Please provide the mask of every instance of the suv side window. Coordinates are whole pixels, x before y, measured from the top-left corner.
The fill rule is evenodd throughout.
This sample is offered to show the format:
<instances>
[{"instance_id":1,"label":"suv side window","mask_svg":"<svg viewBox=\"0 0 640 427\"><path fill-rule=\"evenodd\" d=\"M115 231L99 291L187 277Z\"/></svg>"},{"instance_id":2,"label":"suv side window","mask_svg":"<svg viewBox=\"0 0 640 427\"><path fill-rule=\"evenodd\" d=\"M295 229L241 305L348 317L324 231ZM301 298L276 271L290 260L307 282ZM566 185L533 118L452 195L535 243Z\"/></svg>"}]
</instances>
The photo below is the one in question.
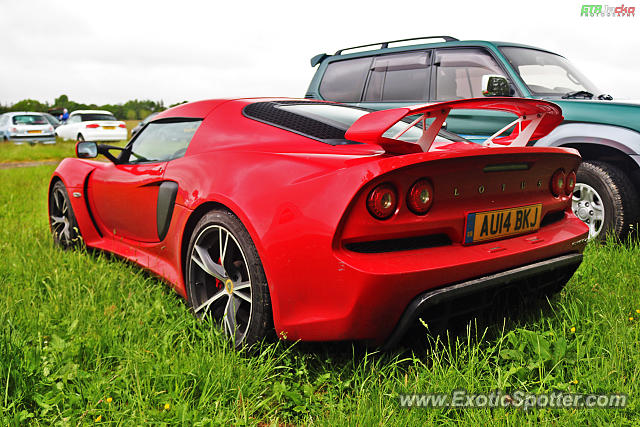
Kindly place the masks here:
<instances>
[{"instance_id":1,"label":"suv side window","mask_svg":"<svg viewBox=\"0 0 640 427\"><path fill-rule=\"evenodd\" d=\"M124 153L128 154L128 163L162 162L172 160L184 156L193 136L197 130L202 121L201 119L180 119L178 120L152 122L148 124L132 141L129 148Z\"/></svg>"},{"instance_id":2,"label":"suv side window","mask_svg":"<svg viewBox=\"0 0 640 427\"><path fill-rule=\"evenodd\" d=\"M482 88L482 75L499 75L507 77L502 69L490 54L481 48L463 48L461 49L442 49L437 51L434 63L434 70L435 80L432 93L432 98L439 101L483 97Z\"/></svg>"},{"instance_id":3,"label":"suv side window","mask_svg":"<svg viewBox=\"0 0 640 427\"><path fill-rule=\"evenodd\" d=\"M81 122L81 116L79 115L73 115L75 116L71 116L67 121L68 124L79 123Z\"/></svg>"},{"instance_id":4,"label":"suv side window","mask_svg":"<svg viewBox=\"0 0 640 427\"><path fill-rule=\"evenodd\" d=\"M319 89L321 96L326 100L341 102L359 102L361 98L367 74L369 70L372 60L371 58L359 58L355 59L332 62L328 65L323 76Z\"/></svg>"},{"instance_id":5,"label":"suv side window","mask_svg":"<svg viewBox=\"0 0 640 427\"><path fill-rule=\"evenodd\" d=\"M380 102L426 101L428 97L428 85L430 69L430 52L422 51L376 57L370 73L364 100L370 102Z\"/></svg>"}]
</instances>

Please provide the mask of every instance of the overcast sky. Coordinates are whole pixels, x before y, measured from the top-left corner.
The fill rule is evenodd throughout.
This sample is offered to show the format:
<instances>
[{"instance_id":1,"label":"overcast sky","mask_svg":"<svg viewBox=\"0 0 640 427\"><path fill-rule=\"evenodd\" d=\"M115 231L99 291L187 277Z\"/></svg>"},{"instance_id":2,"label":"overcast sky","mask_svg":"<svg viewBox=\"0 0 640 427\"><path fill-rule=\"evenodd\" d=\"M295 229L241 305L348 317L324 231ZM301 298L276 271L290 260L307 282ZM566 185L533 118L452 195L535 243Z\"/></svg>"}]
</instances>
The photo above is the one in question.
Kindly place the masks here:
<instances>
[{"instance_id":1,"label":"overcast sky","mask_svg":"<svg viewBox=\"0 0 640 427\"><path fill-rule=\"evenodd\" d=\"M429 35L450 35L463 40L480 39L510 41L533 45L557 52L568 58L603 91L619 98L640 99L640 0L623 4L637 7L636 17L580 17L580 9L585 0L527 1L419 1L411 2L327 0L313 1L246 0L242 1L184 0L179 1L113 0L92 1L0 0L0 103L6 105L28 98L51 102L62 93L82 103L123 103L130 99L163 100L166 105L184 100L245 96L282 96L303 97L315 69L310 68L309 59L318 52L332 53L341 48L374 42Z\"/></svg>"}]
</instances>

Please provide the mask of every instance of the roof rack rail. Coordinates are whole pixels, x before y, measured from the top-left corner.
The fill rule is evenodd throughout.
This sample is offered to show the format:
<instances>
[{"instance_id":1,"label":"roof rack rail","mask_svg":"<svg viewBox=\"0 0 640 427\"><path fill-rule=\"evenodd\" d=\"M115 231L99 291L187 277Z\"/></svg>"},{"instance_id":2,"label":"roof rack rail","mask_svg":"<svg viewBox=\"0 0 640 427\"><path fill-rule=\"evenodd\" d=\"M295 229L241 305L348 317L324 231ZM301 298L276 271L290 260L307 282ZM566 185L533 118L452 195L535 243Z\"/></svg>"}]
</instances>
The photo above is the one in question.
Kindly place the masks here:
<instances>
[{"instance_id":1,"label":"roof rack rail","mask_svg":"<svg viewBox=\"0 0 640 427\"><path fill-rule=\"evenodd\" d=\"M346 48L341 49L337 51L334 55L340 55L343 51L355 49L372 46L380 45L380 49L388 48L388 44L392 43L417 40L438 38L443 39L447 42L455 41L459 41L459 39L449 36L427 36L421 37L411 38L381 42L363 45Z\"/></svg>"}]
</instances>

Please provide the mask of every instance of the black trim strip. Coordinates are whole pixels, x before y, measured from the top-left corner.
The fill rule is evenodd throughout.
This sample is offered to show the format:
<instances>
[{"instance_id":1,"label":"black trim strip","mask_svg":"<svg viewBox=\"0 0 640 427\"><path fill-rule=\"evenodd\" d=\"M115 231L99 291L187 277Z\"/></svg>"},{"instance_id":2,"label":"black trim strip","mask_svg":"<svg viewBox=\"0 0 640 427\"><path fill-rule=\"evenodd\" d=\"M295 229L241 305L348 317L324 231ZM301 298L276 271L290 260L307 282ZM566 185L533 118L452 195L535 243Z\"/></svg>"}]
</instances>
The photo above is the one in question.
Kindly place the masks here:
<instances>
[{"instance_id":1,"label":"black trim strip","mask_svg":"<svg viewBox=\"0 0 640 427\"><path fill-rule=\"evenodd\" d=\"M87 175L85 179L83 187L84 199L87 211L96 231L102 239L103 235L98 226L90 207L88 191L89 186L88 185L90 176L92 175L95 170L91 170Z\"/></svg>"},{"instance_id":2,"label":"black trim strip","mask_svg":"<svg viewBox=\"0 0 640 427\"><path fill-rule=\"evenodd\" d=\"M157 232L160 241L164 240L169 229L178 189L178 183L171 181L165 181L160 184L158 192L157 209Z\"/></svg>"}]
</instances>

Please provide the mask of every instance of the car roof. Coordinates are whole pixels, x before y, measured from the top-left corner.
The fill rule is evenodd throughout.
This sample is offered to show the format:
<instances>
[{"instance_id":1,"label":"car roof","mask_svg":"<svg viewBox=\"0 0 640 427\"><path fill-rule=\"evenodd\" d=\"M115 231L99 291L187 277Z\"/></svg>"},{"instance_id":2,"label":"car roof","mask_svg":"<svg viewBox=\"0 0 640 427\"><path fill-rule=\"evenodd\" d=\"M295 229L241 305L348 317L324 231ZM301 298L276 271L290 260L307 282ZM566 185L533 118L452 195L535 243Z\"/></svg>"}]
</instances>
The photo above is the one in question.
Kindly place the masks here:
<instances>
[{"instance_id":1,"label":"car roof","mask_svg":"<svg viewBox=\"0 0 640 427\"><path fill-rule=\"evenodd\" d=\"M163 111L153 118L153 121L159 120L165 118L177 117L190 118L204 118L218 106L228 102L243 102L247 104L257 102L274 101L285 100L316 101L318 100L309 100L293 98L277 97L268 97L262 98L236 98L214 99L204 100L181 104Z\"/></svg>"},{"instance_id":2,"label":"car roof","mask_svg":"<svg viewBox=\"0 0 640 427\"><path fill-rule=\"evenodd\" d=\"M109 111L103 110L77 110L75 111L74 111L69 115L80 114L98 113L101 114L108 114L113 115L113 113Z\"/></svg>"},{"instance_id":3,"label":"car roof","mask_svg":"<svg viewBox=\"0 0 640 427\"><path fill-rule=\"evenodd\" d=\"M41 115L44 113L36 112L17 111L13 112L10 112L4 113L10 116L17 115Z\"/></svg>"},{"instance_id":4,"label":"car roof","mask_svg":"<svg viewBox=\"0 0 640 427\"><path fill-rule=\"evenodd\" d=\"M349 53L342 53L355 48L344 48L337 51L334 55L321 54L314 56L311 60L312 67L327 60L331 61L345 59L371 56L376 55L396 53L425 49L441 48L446 47L475 47L479 46L488 47L518 47L538 50L556 54L556 53L545 49L524 44L510 42L479 40L459 40L455 39L442 42L435 42L414 44L391 47L383 47L394 42L388 42L376 43L373 45L380 45L380 48ZM370 46L366 45L362 47Z\"/></svg>"}]
</instances>

